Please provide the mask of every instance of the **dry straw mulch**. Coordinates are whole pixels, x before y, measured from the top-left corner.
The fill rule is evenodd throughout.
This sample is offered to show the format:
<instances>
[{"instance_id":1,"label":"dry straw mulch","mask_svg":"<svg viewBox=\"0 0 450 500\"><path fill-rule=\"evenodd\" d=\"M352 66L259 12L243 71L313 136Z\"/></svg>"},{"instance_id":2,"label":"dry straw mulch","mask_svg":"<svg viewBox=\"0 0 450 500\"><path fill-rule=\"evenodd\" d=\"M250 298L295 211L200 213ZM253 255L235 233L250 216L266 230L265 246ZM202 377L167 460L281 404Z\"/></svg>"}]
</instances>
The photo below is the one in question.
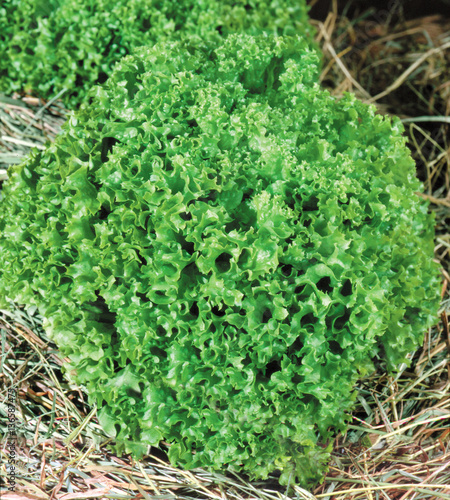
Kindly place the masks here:
<instances>
[{"instance_id":1,"label":"dry straw mulch","mask_svg":"<svg viewBox=\"0 0 450 500\"><path fill-rule=\"evenodd\" d=\"M7 96L0 94L0 180L4 180L9 166L20 162L34 147L43 151L47 142L53 140L60 131L68 112L58 100L62 92L47 102L32 96Z\"/></svg>"},{"instance_id":2,"label":"dry straw mulch","mask_svg":"<svg viewBox=\"0 0 450 500\"><path fill-rule=\"evenodd\" d=\"M321 83L337 96L351 90L363 101L375 104L380 112L396 114L403 120L412 154L417 163L419 176L424 182L424 191L418 195L427 198L436 216L436 240L435 257L442 267L442 304L439 324L425 333L424 347L411 355L411 367L401 367L396 375L387 375L381 363L374 374L360 383L358 401L347 433L336 437L330 470L323 483L310 492L297 487L281 488L275 478L264 482L250 482L243 478L196 470L188 472L171 467L161 450L150 450L150 456L136 463L129 456L118 457L108 451L108 442L82 389L63 378L61 368L64 362L41 328L41 319L34 309L16 308L1 314L0 390L13 388L17 391L18 443L18 485L14 493L3 490L3 500L24 498L53 500L122 498L127 499L258 499L391 500L450 499L450 336L448 316L450 309L450 20L439 15L406 21L401 2L394 4L389 11L363 10L353 12L351 19L346 9L339 14L335 1L325 22L313 21L318 31L317 40L325 55ZM67 114L56 98L45 103L33 96L0 96L0 178L5 175L8 166L19 161L33 145L40 148L58 132ZM1 447L0 482L6 479L6 450ZM7 415L5 405L0 403L1 420Z\"/></svg>"}]
</instances>

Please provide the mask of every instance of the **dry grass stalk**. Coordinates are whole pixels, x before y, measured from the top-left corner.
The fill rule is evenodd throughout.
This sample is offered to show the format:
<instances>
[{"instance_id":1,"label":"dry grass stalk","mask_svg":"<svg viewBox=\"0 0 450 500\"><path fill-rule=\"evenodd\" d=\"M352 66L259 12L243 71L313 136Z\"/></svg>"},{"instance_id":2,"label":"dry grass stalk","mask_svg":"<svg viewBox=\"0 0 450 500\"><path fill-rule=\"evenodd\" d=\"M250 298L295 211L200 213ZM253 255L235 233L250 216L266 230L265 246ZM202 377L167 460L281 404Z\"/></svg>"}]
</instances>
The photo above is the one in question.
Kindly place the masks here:
<instances>
[{"instance_id":1,"label":"dry grass stalk","mask_svg":"<svg viewBox=\"0 0 450 500\"><path fill-rule=\"evenodd\" d=\"M8 166L20 162L33 148L44 149L47 142L52 141L59 132L66 119L67 112L58 100L62 93L46 102L31 96L25 96L21 98L17 95L11 97L0 95L0 180L5 179Z\"/></svg>"}]
</instances>

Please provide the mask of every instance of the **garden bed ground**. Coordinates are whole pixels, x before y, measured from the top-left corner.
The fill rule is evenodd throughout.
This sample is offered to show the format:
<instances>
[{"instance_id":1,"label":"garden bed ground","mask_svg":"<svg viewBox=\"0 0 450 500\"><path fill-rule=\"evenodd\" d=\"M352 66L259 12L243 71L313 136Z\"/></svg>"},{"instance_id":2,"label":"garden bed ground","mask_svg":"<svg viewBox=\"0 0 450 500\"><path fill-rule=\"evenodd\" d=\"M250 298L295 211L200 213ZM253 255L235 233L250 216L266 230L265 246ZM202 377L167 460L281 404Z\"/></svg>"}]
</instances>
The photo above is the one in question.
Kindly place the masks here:
<instances>
[{"instance_id":1,"label":"garden bed ground","mask_svg":"<svg viewBox=\"0 0 450 500\"><path fill-rule=\"evenodd\" d=\"M257 483L241 478L195 470L188 472L173 468L168 464L163 451L157 450L139 463L127 457L116 457L108 451L108 443L81 389L66 382L61 375L62 359L41 328L41 321L35 310L16 309L0 314L1 333L0 386L3 395L9 387L17 391L18 444L18 476L16 491L2 494L4 500L17 499L149 498L262 499L294 498L340 500L373 499L409 500L450 498L450 334L447 314L450 306L450 18L437 14L409 18L397 3L388 11L360 8L347 10L332 2L330 13L313 22L317 29L317 39L325 54L321 82L336 96L351 90L363 101L374 103L381 113L396 113L403 120L412 154L417 163L418 175L424 182L424 191L418 195L427 198L436 216L436 240L435 257L440 263L442 275L442 304L438 326L425 333L424 347L412 355L412 366L402 368L396 376L387 375L382 365L360 385L358 402L348 432L336 437L330 470L323 483L310 493L297 487L281 488L275 479ZM46 141L54 139L68 113L57 99L43 101L34 96L0 96L0 178L5 178L7 168L18 161L34 147L43 148ZM1 480L6 479L6 469L1 465ZM2 463L8 457L2 447ZM0 406L3 419L5 406Z\"/></svg>"}]
</instances>

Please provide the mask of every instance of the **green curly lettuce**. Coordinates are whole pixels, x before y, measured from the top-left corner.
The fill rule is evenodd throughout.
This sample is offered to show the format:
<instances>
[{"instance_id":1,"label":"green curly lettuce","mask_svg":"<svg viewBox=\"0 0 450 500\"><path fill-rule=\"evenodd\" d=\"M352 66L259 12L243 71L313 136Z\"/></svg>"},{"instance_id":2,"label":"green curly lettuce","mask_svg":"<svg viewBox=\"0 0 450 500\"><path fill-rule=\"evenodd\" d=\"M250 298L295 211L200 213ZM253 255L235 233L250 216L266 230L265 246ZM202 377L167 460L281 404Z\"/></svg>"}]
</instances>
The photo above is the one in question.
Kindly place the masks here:
<instances>
[{"instance_id":1,"label":"green curly lettuce","mask_svg":"<svg viewBox=\"0 0 450 500\"><path fill-rule=\"evenodd\" d=\"M46 319L45 327L70 362L71 369L99 409L99 420L117 443L117 449L139 455L162 440L170 443L169 457L175 465L245 472L258 479L278 470L285 485L291 478L304 485L322 478L335 432L345 429L355 396L355 381L372 370L374 358L383 356L391 370L406 360L434 319L439 298L437 270L433 260L433 218L415 192L421 189L398 119L383 117L348 93L339 101L317 85L318 55L301 38L230 35L219 49L185 40L144 48L121 60L107 83L90 91L90 103L72 115L56 142L12 169L0 207L0 296L24 304L35 304Z\"/></svg>"},{"instance_id":2,"label":"green curly lettuce","mask_svg":"<svg viewBox=\"0 0 450 500\"><path fill-rule=\"evenodd\" d=\"M5 0L0 7L0 91L9 93L13 91L29 91L48 98L63 90L67 91L62 98L69 105L77 107L93 84L105 81L110 74L114 64L138 46L150 46L158 41L180 38L187 34L198 36L199 40L213 40L221 44L221 38L235 32L243 32L253 35L264 33L275 35L308 35L312 39L312 28L308 22L306 0L117 0L113 2L106 0Z\"/></svg>"}]
</instances>

